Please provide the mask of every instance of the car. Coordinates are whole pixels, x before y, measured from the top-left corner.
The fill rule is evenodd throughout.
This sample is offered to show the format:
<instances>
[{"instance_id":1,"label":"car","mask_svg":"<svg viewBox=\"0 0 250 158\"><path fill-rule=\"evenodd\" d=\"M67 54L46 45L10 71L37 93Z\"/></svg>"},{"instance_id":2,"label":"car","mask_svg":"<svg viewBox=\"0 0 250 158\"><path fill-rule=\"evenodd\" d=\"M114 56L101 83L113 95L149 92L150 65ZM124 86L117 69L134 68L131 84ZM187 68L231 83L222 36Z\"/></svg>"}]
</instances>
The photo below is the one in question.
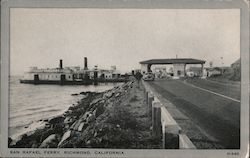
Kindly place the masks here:
<instances>
[{"instance_id":1,"label":"car","mask_svg":"<svg viewBox=\"0 0 250 158\"><path fill-rule=\"evenodd\" d=\"M142 78L144 79L142 80L149 81L154 81L155 77L155 76L152 72L148 72L144 74Z\"/></svg>"}]
</instances>

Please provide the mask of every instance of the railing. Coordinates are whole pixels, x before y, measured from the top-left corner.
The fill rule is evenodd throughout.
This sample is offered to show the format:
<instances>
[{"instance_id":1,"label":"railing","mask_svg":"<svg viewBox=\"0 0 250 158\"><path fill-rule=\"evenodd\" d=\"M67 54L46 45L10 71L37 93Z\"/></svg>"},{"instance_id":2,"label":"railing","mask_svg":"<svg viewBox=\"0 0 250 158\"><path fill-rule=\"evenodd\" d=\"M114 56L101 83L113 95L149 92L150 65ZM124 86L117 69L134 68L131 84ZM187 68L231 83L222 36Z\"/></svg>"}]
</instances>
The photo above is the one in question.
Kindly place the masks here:
<instances>
[{"instance_id":1,"label":"railing","mask_svg":"<svg viewBox=\"0 0 250 158\"><path fill-rule=\"evenodd\" d=\"M153 120L152 121L153 136L157 137L161 137L162 135L162 148L167 149L197 149L194 145L190 140L185 133L183 133L180 127L168 111L163 105L153 92L151 88L148 84L143 81L144 88L145 92L146 103L148 108L148 117Z\"/></svg>"}]
</instances>

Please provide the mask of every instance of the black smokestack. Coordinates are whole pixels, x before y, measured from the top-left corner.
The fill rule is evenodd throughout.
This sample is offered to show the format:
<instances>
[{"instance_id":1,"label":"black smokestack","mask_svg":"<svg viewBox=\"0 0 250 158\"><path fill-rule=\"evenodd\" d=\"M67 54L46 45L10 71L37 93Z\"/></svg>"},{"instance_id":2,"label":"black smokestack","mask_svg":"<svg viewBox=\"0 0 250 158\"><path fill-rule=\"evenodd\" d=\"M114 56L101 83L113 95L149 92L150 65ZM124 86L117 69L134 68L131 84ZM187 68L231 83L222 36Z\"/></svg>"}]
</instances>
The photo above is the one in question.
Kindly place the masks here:
<instances>
[{"instance_id":1,"label":"black smokestack","mask_svg":"<svg viewBox=\"0 0 250 158\"><path fill-rule=\"evenodd\" d=\"M88 68L87 57L84 57L84 70L88 70Z\"/></svg>"},{"instance_id":2,"label":"black smokestack","mask_svg":"<svg viewBox=\"0 0 250 158\"><path fill-rule=\"evenodd\" d=\"M63 69L63 62L61 58L60 61L59 68L62 69Z\"/></svg>"}]
</instances>

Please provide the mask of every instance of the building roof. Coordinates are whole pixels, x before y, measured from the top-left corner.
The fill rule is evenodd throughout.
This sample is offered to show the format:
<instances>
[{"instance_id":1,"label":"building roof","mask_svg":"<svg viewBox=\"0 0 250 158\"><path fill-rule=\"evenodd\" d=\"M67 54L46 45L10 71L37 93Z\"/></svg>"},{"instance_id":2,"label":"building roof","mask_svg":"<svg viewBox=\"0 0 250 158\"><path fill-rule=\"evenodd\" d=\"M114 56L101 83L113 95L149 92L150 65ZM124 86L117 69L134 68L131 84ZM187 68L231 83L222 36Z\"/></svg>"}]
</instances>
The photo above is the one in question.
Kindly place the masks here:
<instances>
[{"instance_id":1,"label":"building roof","mask_svg":"<svg viewBox=\"0 0 250 158\"><path fill-rule=\"evenodd\" d=\"M240 57L239 59L235 61L235 62L231 64L231 67L235 66L234 65L238 66L236 65L240 65L241 62Z\"/></svg>"},{"instance_id":2,"label":"building roof","mask_svg":"<svg viewBox=\"0 0 250 158\"><path fill-rule=\"evenodd\" d=\"M139 62L141 63L139 64L203 64L207 61L195 59L189 58L174 58L172 59L153 59Z\"/></svg>"}]
</instances>

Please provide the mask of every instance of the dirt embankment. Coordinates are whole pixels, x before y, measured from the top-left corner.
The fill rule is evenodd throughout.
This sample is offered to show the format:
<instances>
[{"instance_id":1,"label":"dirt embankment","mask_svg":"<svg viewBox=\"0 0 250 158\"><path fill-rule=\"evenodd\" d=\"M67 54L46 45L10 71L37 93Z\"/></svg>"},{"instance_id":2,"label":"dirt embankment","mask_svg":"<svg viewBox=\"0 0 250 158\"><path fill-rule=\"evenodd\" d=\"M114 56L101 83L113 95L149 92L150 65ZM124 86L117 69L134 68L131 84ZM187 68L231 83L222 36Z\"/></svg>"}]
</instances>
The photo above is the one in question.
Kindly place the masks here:
<instances>
[{"instance_id":1,"label":"dirt embankment","mask_svg":"<svg viewBox=\"0 0 250 158\"><path fill-rule=\"evenodd\" d=\"M129 82L102 93L88 92L81 92L84 96L82 100L76 105L72 106L61 116L56 117L49 120L44 120L47 122L45 128L36 130L32 135L23 135L19 141L15 143L10 141L8 146L15 148L91 148L161 148L161 140L153 138L151 135L150 126L151 123L147 116L147 112L145 103L145 99L143 95L143 88L141 84L136 82Z\"/></svg>"}]
</instances>

